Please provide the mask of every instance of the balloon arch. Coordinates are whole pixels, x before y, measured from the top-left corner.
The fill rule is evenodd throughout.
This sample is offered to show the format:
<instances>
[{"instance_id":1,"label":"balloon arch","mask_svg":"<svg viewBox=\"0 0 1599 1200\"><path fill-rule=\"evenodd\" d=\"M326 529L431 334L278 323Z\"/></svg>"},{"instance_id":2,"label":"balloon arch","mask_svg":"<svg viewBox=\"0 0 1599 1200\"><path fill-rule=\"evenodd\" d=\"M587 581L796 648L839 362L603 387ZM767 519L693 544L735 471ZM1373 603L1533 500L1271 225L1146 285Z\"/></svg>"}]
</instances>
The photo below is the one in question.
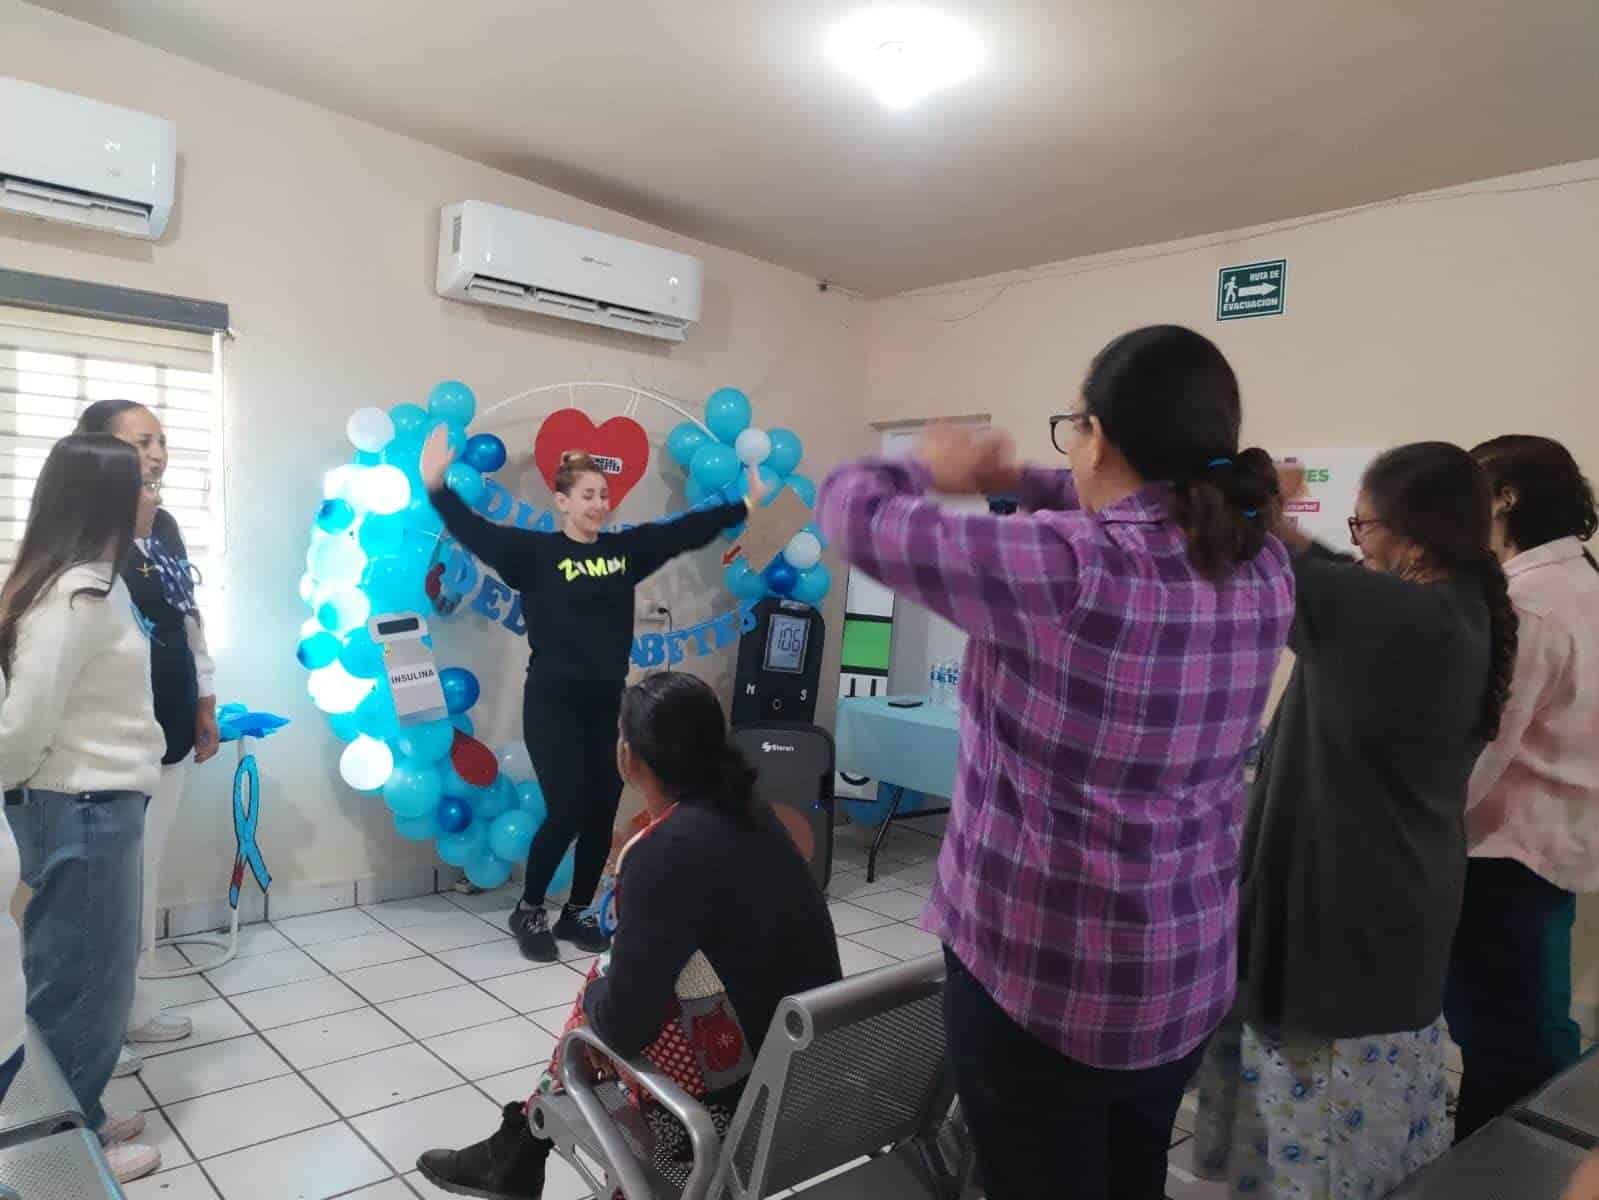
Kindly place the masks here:
<instances>
[{"instance_id":1,"label":"balloon arch","mask_svg":"<svg viewBox=\"0 0 1599 1200\"><path fill-rule=\"evenodd\" d=\"M445 482L463 501L492 520L536 530L557 528L554 513L536 508L493 477L511 461L505 441L495 432L471 429L478 405L471 389L456 380L434 386L425 405L360 408L346 423L354 458L326 473L299 590L311 613L300 632L297 657L308 673L308 693L345 745L339 771L351 788L382 795L403 838L435 842L439 856L482 888L500 887L523 859L545 814L544 800L525 748L519 741L492 750L474 737L480 683L467 667L439 665L449 718L414 724L401 723L387 682L382 649L368 633L368 618L383 613L447 614L477 590L475 608L521 633L520 598L448 537L423 487L419 471L422 444L437 426L446 426L455 456ZM812 507L815 485L798 471L804 447L793 431L757 427L749 398L735 388L719 388L705 402L703 420L659 392L620 383L578 382L534 387L484 410L480 421L492 423L532 399L565 393L569 407L546 415L535 440L533 462L548 482L563 450L582 447L602 463L617 506L644 473L650 444L636 417L646 400L682 418L664 438L665 451L688 473L684 488L691 510L742 498L749 488L744 467L756 468L772 501L785 488ZM753 564L738 556L725 568L724 583L738 607L686 630L635 637L632 660L639 666L657 665L727 645L750 623L749 608L770 594L819 605L831 586L815 524L797 533L770 565ZM622 413L596 426L576 404L580 388L627 394ZM552 882L552 895L570 886L570 852ZM736 543L742 525L726 535Z\"/></svg>"}]
</instances>

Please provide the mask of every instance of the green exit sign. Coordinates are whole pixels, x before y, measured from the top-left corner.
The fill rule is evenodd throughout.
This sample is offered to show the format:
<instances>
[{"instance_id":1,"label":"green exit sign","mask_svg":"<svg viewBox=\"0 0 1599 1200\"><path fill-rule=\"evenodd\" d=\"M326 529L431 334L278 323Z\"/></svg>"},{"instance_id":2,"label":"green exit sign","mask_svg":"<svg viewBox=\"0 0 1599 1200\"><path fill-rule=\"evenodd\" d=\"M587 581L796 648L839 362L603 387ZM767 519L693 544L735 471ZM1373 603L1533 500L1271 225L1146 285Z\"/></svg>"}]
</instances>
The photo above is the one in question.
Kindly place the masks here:
<instances>
[{"instance_id":1,"label":"green exit sign","mask_svg":"<svg viewBox=\"0 0 1599 1200\"><path fill-rule=\"evenodd\" d=\"M1275 260L1222 268L1218 273L1217 321L1225 321L1282 314L1285 308L1286 260Z\"/></svg>"}]
</instances>

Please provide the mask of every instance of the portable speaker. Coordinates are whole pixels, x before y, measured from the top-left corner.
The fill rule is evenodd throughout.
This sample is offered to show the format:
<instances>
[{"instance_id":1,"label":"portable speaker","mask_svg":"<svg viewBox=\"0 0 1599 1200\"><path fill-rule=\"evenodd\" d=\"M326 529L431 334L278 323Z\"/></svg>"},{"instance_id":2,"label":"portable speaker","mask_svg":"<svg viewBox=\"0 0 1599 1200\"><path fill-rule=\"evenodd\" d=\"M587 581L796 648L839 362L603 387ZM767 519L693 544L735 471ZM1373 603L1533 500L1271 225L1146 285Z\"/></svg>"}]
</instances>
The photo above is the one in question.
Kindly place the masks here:
<instances>
[{"instance_id":1,"label":"portable speaker","mask_svg":"<svg viewBox=\"0 0 1599 1200\"><path fill-rule=\"evenodd\" d=\"M741 726L732 731L729 738L757 771L756 796L775 811L811 868L819 887L825 888L830 880L833 851L833 810L834 742L827 730L812 724L776 722Z\"/></svg>"}]
</instances>

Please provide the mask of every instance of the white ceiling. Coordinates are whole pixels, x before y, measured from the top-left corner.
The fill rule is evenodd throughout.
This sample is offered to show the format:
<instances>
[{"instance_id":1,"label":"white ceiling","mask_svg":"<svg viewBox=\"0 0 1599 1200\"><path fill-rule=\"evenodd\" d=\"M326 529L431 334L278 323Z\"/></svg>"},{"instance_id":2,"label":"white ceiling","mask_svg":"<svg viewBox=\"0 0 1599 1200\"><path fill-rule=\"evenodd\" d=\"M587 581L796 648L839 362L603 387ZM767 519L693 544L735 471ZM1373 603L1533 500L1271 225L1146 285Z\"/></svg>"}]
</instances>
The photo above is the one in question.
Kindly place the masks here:
<instances>
[{"instance_id":1,"label":"white ceiling","mask_svg":"<svg viewBox=\"0 0 1599 1200\"><path fill-rule=\"evenodd\" d=\"M825 29L863 0L269 0L43 0L44 6L684 233L876 294L1335 208L1599 154L1599 3L1573 0L942 0L985 37L989 66L979 78L904 113L890 113L828 66L821 51Z\"/></svg>"}]
</instances>

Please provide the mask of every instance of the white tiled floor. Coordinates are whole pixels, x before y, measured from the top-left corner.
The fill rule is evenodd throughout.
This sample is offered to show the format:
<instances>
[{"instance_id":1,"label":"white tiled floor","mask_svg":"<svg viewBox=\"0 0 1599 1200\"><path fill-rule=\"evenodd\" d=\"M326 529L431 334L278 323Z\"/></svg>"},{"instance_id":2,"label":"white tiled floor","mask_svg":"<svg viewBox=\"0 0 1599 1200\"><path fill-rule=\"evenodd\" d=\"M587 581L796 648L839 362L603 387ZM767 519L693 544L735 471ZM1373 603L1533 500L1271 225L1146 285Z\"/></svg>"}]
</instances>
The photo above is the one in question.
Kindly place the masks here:
<instances>
[{"instance_id":1,"label":"white tiled floor","mask_svg":"<svg viewBox=\"0 0 1599 1200\"><path fill-rule=\"evenodd\" d=\"M241 930L240 958L216 971L160 984L169 1001L195 1020L196 1034L180 1044L141 1047L147 1064L140 1078L114 1081L106 1100L114 1109L142 1108L164 1153L163 1172L126 1188L129 1200L416 1200L443 1196L415 1174L416 1157L429 1147L466 1145L495 1131L501 1105L532 1093L590 966L589 958L573 952L562 964L539 967L522 960L504 924L517 893L504 889L475 896L438 895L290 918ZM876 884L866 885L861 831L843 829L830 903L846 973L855 973L937 949L936 942L913 927L927 893L936 841L908 827L891 832ZM553 1162L545 1200L581 1200L585 1192L575 1172Z\"/></svg>"}]
</instances>

